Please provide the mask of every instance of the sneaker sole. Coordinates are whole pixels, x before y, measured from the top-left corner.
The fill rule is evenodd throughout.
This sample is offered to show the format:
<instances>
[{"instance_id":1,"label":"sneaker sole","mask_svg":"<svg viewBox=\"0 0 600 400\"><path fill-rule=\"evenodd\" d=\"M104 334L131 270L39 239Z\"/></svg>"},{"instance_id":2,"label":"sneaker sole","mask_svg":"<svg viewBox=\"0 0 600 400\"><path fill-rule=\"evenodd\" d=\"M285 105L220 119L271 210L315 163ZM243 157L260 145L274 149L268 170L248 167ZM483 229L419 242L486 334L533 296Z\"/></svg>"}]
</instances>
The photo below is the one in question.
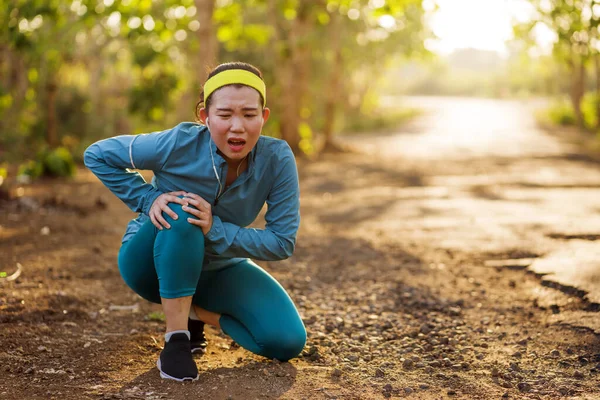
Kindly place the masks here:
<instances>
[{"instance_id":1,"label":"sneaker sole","mask_svg":"<svg viewBox=\"0 0 600 400\"><path fill-rule=\"evenodd\" d=\"M159 369L161 378L166 379L174 380L178 382L193 381L195 381L199 379L199 375L197 375L193 378L189 377L183 378L176 378L169 375L162 371L161 367L160 358L157 361L157 368Z\"/></svg>"},{"instance_id":2,"label":"sneaker sole","mask_svg":"<svg viewBox=\"0 0 600 400\"><path fill-rule=\"evenodd\" d=\"M199 354L205 354L206 352L206 347L196 347L191 349L192 354L198 353Z\"/></svg>"}]
</instances>

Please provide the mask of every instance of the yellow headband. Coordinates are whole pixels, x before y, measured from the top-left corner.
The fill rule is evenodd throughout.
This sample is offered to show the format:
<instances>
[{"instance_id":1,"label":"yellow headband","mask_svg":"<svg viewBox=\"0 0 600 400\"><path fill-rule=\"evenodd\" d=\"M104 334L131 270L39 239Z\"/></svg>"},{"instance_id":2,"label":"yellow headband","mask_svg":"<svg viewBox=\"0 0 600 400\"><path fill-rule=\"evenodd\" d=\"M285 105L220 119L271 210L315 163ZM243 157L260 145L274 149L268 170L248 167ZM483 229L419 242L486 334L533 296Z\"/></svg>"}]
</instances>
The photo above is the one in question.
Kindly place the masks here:
<instances>
[{"instance_id":1,"label":"yellow headband","mask_svg":"<svg viewBox=\"0 0 600 400\"><path fill-rule=\"evenodd\" d=\"M266 105L266 87L264 82L262 79L252 72L240 69L235 69L233 70L226 70L215 75L207 80L204 86L204 99L206 100L216 90L224 86L232 84L242 84L254 88L262 95L264 108Z\"/></svg>"}]
</instances>

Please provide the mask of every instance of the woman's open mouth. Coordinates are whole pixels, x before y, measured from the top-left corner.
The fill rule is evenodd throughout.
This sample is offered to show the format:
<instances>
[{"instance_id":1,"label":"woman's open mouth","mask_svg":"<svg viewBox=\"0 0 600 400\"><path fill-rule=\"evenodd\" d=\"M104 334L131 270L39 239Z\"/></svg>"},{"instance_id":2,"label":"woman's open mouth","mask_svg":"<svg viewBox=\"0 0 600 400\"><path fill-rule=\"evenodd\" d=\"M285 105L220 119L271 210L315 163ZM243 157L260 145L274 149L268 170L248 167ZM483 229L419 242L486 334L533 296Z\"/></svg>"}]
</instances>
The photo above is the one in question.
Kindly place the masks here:
<instances>
[{"instance_id":1,"label":"woman's open mouth","mask_svg":"<svg viewBox=\"0 0 600 400\"><path fill-rule=\"evenodd\" d=\"M234 152L238 152L242 151L246 143L247 142L243 139L237 138L232 138L227 140L227 142L230 149Z\"/></svg>"}]
</instances>

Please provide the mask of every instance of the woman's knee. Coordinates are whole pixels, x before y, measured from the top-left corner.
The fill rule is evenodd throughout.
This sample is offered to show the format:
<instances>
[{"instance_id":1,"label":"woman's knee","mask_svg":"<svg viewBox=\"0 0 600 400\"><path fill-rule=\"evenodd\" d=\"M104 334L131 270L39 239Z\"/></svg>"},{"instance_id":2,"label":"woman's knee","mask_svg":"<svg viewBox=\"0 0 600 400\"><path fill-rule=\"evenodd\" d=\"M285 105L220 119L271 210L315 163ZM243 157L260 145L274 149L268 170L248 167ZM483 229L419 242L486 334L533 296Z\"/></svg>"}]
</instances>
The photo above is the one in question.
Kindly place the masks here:
<instances>
[{"instance_id":1,"label":"woman's knee","mask_svg":"<svg viewBox=\"0 0 600 400\"><path fill-rule=\"evenodd\" d=\"M160 303L160 297L158 289L158 279L153 266L152 269L147 269L138 263L134 262L129 258L124 257L122 253L118 256L118 263L119 271L123 280L132 290L143 298L151 302Z\"/></svg>"},{"instance_id":2,"label":"woman's knee","mask_svg":"<svg viewBox=\"0 0 600 400\"><path fill-rule=\"evenodd\" d=\"M297 357L302 351L306 343L307 336L305 328L302 326L295 329L291 329L284 332L279 332L269 335L269 338L263 343L264 355L270 358L274 358L280 361L285 361Z\"/></svg>"},{"instance_id":3,"label":"woman's knee","mask_svg":"<svg viewBox=\"0 0 600 400\"><path fill-rule=\"evenodd\" d=\"M163 230L162 232L169 232L173 234L184 236L193 236L204 243L204 236L201 228L190 223L189 223L187 219L193 216L182 209L182 206L176 203L170 203L169 206L177 215L177 219L173 219L165 213L163 215L170 225L170 229Z\"/></svg>"}]
</instances>

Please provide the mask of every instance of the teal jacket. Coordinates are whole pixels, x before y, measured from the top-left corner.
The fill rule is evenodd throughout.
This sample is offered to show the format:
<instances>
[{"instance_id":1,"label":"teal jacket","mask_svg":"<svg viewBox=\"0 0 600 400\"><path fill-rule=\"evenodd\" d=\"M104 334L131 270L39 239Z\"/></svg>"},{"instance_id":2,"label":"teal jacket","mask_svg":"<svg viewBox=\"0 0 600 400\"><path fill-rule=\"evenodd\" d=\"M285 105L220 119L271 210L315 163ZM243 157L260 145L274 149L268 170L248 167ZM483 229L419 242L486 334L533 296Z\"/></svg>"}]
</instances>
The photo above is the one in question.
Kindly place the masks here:
<instances>
[{"instance_id":1,"label":"teal jacket","mask_svg":"<svg viewBox=\"0 0 600 400\"><path fill-rule=\"evenodd\" d=\"M206 126L192 123L184 123L165 131L146 134L117 136L94 143L84 152L84 163L105 185L132 210L141 214L128 224L123 241L129 240L145 222L149 220L148 213L155 199L162 193L181 190L197 194L212 204L213 220L212 228L205 236L206 251L205 268L210 269L226 266L246 258L265 260L280 260L290 257L294 250L300 219L298 174L294 156L289 146L285 141L269 137L261 136L248 157L248 167L215 202L220 187L213 168L213 160L221 181L225 181L227 164L218 151ZM257 217L266 202L265 229L247 228ZM153 171L154 177L148 184L141 175L132 169Z\"/></svg>"}]
</instances>

